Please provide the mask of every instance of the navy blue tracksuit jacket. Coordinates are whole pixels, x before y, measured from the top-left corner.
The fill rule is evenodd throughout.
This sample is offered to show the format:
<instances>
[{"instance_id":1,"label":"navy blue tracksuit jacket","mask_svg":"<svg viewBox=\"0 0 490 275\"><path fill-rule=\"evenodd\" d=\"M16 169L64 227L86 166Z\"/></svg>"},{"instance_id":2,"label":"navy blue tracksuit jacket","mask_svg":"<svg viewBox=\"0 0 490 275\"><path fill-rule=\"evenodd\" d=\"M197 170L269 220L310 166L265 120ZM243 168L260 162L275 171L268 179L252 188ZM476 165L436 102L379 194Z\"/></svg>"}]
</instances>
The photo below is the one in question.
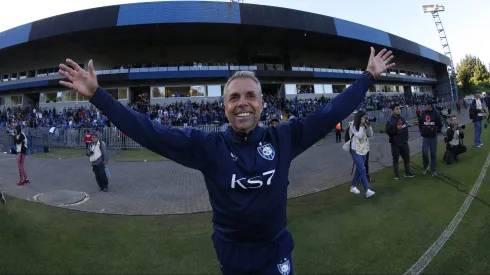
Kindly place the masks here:
<instances>
[{"instance_id":1,"label":"navy blue tracksuit jacket","mask_svg":"<svg viewBox=\"0 0 490 275\"><path fill-rule=\"evenodd\" d=\"M293 248L292 238L286 230L286 206L289 168L292 160L324 137L338 123L350 115L362 101L366 93L373 83L368 76L362 75L352 85L326 105L304 118L295 118L276 127L257 127L248 134L237 133L230 126L226 132L206 132L194 129L172 129L152 122L143 115L127 108L113 98L100 87L89 101L103 112L114 125L139 144L167 158L187 167L199 170L203 173L213 211L214 243L221 268L223 273L239 274L244 271L264 272L267 266L278 272L279 264L290 264L290 254Z\"/></svg>"}]
</instances>

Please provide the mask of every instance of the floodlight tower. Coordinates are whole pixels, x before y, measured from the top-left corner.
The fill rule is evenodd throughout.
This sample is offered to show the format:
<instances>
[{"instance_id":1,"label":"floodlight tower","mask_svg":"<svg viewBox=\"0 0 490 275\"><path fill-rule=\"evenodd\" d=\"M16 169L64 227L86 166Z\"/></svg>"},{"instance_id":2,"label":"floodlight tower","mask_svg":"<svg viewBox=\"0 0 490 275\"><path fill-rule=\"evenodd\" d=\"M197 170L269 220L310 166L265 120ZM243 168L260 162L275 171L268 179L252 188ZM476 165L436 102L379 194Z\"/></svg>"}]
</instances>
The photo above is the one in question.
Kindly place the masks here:
<instances>
[{"instance_id":1,"label":"floodlight tower","mask_svg":"<svg viewBox=\"0 0 490 275\"><path fill-rule=\"evenodd\" d=\"M446 66L449 76L451 91L451 97L454 102L455 97L458 98L458 91L456 79L456 75L453 61L452 56L447 38L440 18L438 12L446 11L445 10L444 6L436 4L431 5L423 5L424 13L431 13L434 19L435 24L438 31L441 42L443 47L444 53L450 60L450 64Z\"/></svg>"}]
</instances>

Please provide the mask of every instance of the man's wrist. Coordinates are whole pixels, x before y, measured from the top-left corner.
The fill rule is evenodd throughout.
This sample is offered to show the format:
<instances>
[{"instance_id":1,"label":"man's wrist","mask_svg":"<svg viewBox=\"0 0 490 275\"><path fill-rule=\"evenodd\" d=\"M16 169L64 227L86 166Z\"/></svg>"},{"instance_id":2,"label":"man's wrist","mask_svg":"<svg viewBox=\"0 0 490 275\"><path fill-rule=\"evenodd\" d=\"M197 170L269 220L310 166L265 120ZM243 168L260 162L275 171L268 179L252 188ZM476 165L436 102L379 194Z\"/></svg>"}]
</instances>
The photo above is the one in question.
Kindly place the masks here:
<instances>
[{"instance_id":1,"label":"man's wrist","mask_svg":"<svg viewBox=\"0 0 490 275\"><path fill-rule=\"evenodd\" d=\"M374 82L375 80L374 74L368 70L367 70L363 72L363 75L366 75L370 80Z\"/></svg>"}]
</instances>

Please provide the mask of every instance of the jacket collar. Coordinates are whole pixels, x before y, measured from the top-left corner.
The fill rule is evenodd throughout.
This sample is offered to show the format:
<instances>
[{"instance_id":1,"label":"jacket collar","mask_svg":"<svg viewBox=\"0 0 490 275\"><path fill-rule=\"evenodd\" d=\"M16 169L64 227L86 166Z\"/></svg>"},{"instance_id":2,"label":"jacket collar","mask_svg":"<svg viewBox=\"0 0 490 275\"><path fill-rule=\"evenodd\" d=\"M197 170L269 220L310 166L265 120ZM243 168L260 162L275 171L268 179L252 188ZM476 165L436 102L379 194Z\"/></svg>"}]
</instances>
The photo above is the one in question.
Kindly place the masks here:
<instances>
[{"instance_id":1,"label":"jacket collar","mask_svg":"<svg viewBox=\"0 0 490 275\"><path fill-rule=\"evenodd\" d=\"M263 135L267 128L257 125L254 129L247 134L240 132L235 131L231 126L228 127L227 132L227 133L231 139L234 143L247 144L255 143L259 141L260 141Z\"/></svg>"}]
</instances>

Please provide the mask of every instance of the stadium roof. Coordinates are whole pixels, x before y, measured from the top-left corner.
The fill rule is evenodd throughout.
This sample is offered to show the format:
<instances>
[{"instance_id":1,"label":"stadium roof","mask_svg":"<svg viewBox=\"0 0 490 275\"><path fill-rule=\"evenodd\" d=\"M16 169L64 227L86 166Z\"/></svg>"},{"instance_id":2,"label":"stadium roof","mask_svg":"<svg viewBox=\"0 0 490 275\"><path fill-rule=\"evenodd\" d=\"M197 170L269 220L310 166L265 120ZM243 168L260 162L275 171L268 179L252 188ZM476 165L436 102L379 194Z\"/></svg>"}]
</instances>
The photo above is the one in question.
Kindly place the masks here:
<instances>
[{"instance_id":1,"label":"stadium roof","mask_svg":"<svg viewBox=\"0 0 490 275\"><path fill-rule=\"evenodd\" d=\"M6 48L36 40L75 32L112 27L150 24L201 23L236 24L285 28L331 35L349 38L367 42L414 54L441 63L450 64L449 58L424 46L395 35L363 25L340 19L322 15L290 9L260 5L224 2L196 1L167 1L163 2L154 2L117 5L84 10L60 15L25 24L0 33L0 50Z\"/></svg>"}]
</instances>

